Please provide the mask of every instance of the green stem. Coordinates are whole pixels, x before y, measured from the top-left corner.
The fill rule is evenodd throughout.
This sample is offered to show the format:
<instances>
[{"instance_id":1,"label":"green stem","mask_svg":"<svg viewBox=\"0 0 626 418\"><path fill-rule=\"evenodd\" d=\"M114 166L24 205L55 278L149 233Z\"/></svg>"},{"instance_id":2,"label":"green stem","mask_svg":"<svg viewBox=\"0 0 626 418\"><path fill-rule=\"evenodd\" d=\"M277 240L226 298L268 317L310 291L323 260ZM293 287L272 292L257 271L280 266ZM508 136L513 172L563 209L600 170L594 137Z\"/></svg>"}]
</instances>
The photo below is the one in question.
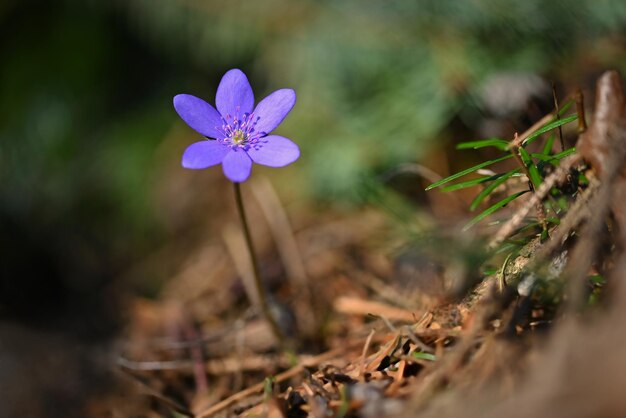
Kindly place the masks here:
<instances>
[{"instance_id":1,"label":"green stem","mask_svg":"<svg viewBox=\"0 0 626 418\"><path fill-rule=\"evenodd\" d=\"M253 273L255 291L257 292L259 306L257 307L267 322L274 336L282 349L285 349L285 338L279 326L271 312L269 306L262 283L259 267L250 232L244 207L241 191L240 183L234 182L234 186L236 203L240 218L248 251L250 256ZM254 300L249 301L254 304Z\"/></svg>"}]
</instances>

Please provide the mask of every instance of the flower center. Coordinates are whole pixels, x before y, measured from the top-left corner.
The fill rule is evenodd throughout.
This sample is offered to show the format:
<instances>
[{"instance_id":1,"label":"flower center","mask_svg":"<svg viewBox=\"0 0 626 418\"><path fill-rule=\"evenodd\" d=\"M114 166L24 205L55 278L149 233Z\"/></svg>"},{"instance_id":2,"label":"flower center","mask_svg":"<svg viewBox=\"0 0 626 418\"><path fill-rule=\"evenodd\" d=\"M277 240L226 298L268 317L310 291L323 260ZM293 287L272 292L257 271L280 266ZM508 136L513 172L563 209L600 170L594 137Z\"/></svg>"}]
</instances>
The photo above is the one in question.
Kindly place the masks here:
<instances>
[{"instance_id":1,"label":"flower center","mask_svg":"<svg viewBox=\"0 0 626 418\"><path fill-rule=\"evenodd\" d=\"M245 143L246 139L246 134L241 130L236 130L231 137L231 140L234 145L242 145Z\"/></svg>"},{"instance_id":2,"label":"flower center","mask_svg":"<svg viewBox=\"0 0 626 418\"><path fill-rule=\"evenodd\" d=\"M234 149L241 148L245 150L252 148L256 148L260 147L263 141L259 141L267 134L264 132L258 132L255 128L260 118L251 113L245 113L240 117L238 108L237 113L234 117L229 114L222 118L222 124L221 129L225 136L221 140L223 144Z\"/></svg>"}]
</instances>

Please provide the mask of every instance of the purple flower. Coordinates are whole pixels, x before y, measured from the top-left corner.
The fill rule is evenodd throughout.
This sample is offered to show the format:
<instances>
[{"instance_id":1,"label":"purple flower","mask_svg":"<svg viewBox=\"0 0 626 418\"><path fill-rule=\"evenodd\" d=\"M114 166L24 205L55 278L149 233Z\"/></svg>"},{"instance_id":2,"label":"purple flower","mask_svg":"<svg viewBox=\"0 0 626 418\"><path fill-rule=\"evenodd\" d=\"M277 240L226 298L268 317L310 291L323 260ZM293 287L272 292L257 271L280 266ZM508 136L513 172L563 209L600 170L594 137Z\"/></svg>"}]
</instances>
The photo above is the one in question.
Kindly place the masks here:
<instances>
[{"instance_id":1,"label":"purple flower","mask_svg":"<svg viewBox=\"0 0 626 418\"><path fill-rule=\"evenodd\" d=\"M216 93L216 109L204 100L188 94L180 94L174 97L173 103L178 114L191 128L209 139L194 143L185 150L182 159L183 167L191 169L202 169L222 163L224 174L233 182L243 182L249 178L253 162L272 167L283 167L297 160L300 154L298 146L290 140L279 135L267 135L278 126L294 106L296 98L295 92L290 89L281 89L274 92L259 102L255 109L253 91L245 74L237 68L227 72L221 80Z\"/></svg>"}]
</instances>

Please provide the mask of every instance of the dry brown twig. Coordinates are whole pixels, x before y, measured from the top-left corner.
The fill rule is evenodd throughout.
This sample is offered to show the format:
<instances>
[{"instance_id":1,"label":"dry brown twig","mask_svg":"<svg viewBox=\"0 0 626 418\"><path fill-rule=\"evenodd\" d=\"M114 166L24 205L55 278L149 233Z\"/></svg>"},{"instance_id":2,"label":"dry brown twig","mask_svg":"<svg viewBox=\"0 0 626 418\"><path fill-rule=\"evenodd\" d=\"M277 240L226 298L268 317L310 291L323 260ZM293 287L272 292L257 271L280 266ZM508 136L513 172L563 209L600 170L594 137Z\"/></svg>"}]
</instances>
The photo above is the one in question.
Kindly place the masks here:
<instances>
[{"instance_id":1,"label":"dry brown twig","mask_svg":"<svg viewBox=\"0 0 626 418\"><path fill-rule=\"evenodd\" d=\"M312 367L317 366L322 363L338 357L351 349L356 348L362 345L364 341L354 341L343 346L321 354L307 359L285 371L276 375L273 380L277 383L283 382L300 374L308 367ZM265 382L260 382L239 392L196 414L196 418L207 418L225 409L230 407L238 402L258 393L262 392Z\"/></svg>"},{"instance_id":2,"label":"dry brown twig","mask_svg":"<svg viewBox=\"0 0 626 418\"><path fill-rule=\"evenodd\" d=\"M592 122L588 131L581 135L578 145L578 149L582 157L590 163L601 184L601 188L592 203L594 214L581 233L581 240L574 249L565 274L570 279L569 283L572 305L577 307L582 303L584 295L583 280L587 275L596 255L600 242L600 232L610 212L612 212L617 222L620 251L626 250L626 212L623 207L626 196L626 101L621 78L616 71L610 71L603 74L598 81L596 95L596 107Z\"/></svg>"},{"instance_id":3,"label":"dry brown twig","mask_svg":"<svg viewBox=\"0 0 626 418\"><path fill-rule=\"evenodd\" d=\"M405 309L399 308L382 303L353 297L342 296L334 300L334 309L338 312L346 314L366 315L369 314L394 320L404 321L411 323L415 322L417 317L415 313Z\"/></svg>"}]
</instances>

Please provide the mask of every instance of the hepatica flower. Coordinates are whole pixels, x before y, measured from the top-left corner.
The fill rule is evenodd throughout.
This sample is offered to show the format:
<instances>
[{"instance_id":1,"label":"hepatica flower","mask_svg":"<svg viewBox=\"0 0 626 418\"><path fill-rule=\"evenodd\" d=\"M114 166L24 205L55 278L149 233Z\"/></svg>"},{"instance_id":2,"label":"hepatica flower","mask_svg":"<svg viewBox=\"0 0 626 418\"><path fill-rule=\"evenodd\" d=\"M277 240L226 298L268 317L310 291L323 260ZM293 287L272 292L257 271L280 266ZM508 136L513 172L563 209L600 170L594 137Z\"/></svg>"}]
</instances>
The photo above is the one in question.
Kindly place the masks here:
<instances>
[{"instance_id":1,"label":"hepatica flower","mask_svg":"<svg viewBox=\"0 0 626 418\"><path fill-rule=\"evenodd\" d=\"M191 144L185 151L182 158L183 167L191 169L202 169L222 163L224 175L236 183L244 182L250 175L253 163L274 167L285 166L297 160L300 154L298 146L289 139L276 135L269 135L282 121L294 106L296 98L295 92L290 89L281 89L272 93L262 100L254 108L254 94L245 73L237 69L232 69L223 76L217 90L215 103L217 110L203 99L187 94L180 94L174 97L174 107L178 114L189 126L208 139Z\"/></svg>"}]
</instances>

